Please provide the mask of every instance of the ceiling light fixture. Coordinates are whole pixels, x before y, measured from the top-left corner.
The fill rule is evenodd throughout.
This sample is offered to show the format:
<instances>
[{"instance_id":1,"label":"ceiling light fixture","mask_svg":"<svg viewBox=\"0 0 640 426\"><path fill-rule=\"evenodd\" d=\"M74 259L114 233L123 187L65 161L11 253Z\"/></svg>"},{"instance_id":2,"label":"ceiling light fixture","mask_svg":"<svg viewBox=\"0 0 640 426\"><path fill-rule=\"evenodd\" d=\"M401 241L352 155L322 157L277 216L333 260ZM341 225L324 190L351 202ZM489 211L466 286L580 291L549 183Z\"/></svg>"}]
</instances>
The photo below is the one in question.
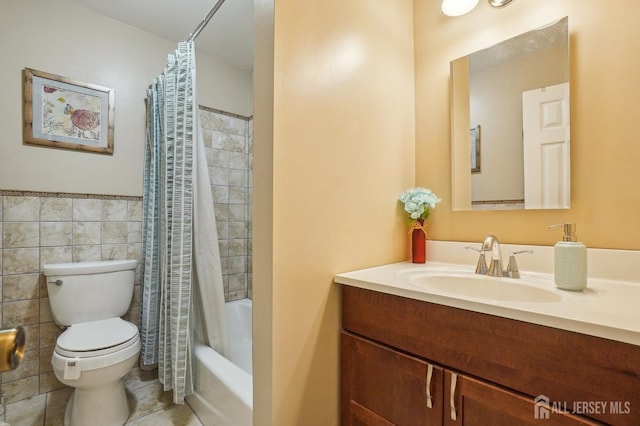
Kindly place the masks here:
<instances>
[{"instance_id":1,"label":"ceiling light fixture","mask_svg":"<svg viewBox=\"0 0 640 426\"><path fill-rule=\"evenodd\" d=\"M511 0L488 0L489 4L494 7L498 8L503 7L507 5L513 1Z\"/></svg>"},{"instance_id":2,"label":"ceiling light fixture","mask_svg":"<svg viewBox=\"0 0 640 426\"><path fill-rule=\"evenodd\" d=\"M480 0L443 0L441 8L443 13L448 16L456 17L457 16L461 16L468 13L476 7L479 1ZM511 3L514 0L488 0L488 2L491 6L495 8L499 8L504 7Z\"/></svg>"},{"instance_id":3,"label":"ceiling light fixture","mask_svg":"<svg viewBox=\"0 0 640 426\"><path fill-rule=\"evenodd\" d=\"M443 0L441 8L443 13L448 16L461 16L469 12L474 9L480 0Z\"/></svg>"}]
</instances>

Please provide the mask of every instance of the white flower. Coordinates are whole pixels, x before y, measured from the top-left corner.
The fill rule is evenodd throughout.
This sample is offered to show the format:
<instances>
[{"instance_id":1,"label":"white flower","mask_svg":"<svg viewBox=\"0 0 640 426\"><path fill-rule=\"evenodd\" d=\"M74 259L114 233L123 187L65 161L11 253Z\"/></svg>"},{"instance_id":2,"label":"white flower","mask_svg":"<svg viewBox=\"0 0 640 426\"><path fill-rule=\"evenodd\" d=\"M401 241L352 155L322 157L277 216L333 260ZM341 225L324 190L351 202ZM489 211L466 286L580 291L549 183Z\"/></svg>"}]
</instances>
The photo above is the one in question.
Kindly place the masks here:
<instances>
[{"instance_id":1,"label":"white flower","mask_svg":"<svg viewBox=\"0 0 640 426\"><path fill-rule=\"evenodd\" d=\"M430 190L426 188L417 187L400 194L399 199L404 205L404 210L409 214L411 219L415 220L420 219L426 220L430 213L430 209L435 208L437 203L438 203L442 200Z\"/></svg>"}]
</instances>

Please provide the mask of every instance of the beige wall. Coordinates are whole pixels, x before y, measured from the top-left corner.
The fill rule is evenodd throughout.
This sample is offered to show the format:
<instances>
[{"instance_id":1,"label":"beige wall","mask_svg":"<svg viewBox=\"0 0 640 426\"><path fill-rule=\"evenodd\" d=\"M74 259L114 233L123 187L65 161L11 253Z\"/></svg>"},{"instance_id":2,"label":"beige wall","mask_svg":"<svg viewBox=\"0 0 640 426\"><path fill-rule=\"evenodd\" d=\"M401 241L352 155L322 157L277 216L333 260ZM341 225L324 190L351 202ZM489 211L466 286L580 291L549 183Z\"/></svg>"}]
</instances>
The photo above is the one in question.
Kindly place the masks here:
<instances>
[{"instance_id":1,"label":"beige wall","mask_svg":"<svg viewBox=\"0 0 640 426\"><path fill-rule=\"evenodd\" d=\"M273 280L274 276L273 253L274 204L273 195L274 166L273 162L274 96L274 0L255 0L254 5L254 112L254 143L253 182L254 186L253 199L253 265L253 380L254 426L273 426L273 399L272 395L273 379L272 368L274 360L273 329Z\"/></svg>"},{"instance_id":2,"label":"beige wall","mask_svg":"<svg viewBox=\"0 0 640 426\"><path fill-rule=\"evenodd\" d=\"M0 139L0 189L127 195L141 195L145 118L144 98L146 88L153 78L161 72L168 54L175 49L176 44L93 13L65 0L3 0L0 4L0 93L0 117L4 118ZM29 146L22 143L22 119L21 70L27 67L115 89L115 135L113 156ZM251 115L251 73L224 65L210 56L198 53L199 104L243 115Z\"/></svg>"},{"instance_id":3,"label":"beige wall","mask_svg":"<svg viewBox=\"0 0 640 426\"><path fill-rule=\"evenodd\" d=\"M397 195L414 184L414 109L412 5L410 0L387 2L329 0L321 3L282 0L275 2L274 77L270 83L256 84L254 192L255 198L254 254L255 352L259 359L255 365L255 425L338 425L338 370L339 292L332 280L334 273L404 259L406 252L406 222L400 214ZM272 133L262 116L273 110ZM268 57L255 65L256 77L263 64L269 71ZM264 206L258 194L270 191ZM260 145L273 139L270 148Z\"/></svg>"},{"instance_id":4,"label":"beige wall","mask_svg":"<svg viewBox=\"0 0 640 426\"><path fill-rule=\"evenodd\" d=\"M274 44L275 58L272 69L268 57L262 63L269 74L256 94L255 192L269 191L255 207L255 267L254 293L256 314L255 335L255 425L337 425L339 298L330 278L336 272L399 260L406 254L404 216L396 205L396 193L414 184L430 187L444 199L430 218L431 237L440 240L480 240L490 232L511 243L554 244L559 235L545 230L548 224L564 221L577 221L580 239L592 247L640 249L640 228L634 224L640 205L640 145L634 142L640 83L634 71L639 65L640 31L634 20L640 13L640 4L634 0L619 0L612 6L597 0L520 0L499 11L482 2L470 15L451 19L440 14L440 0L414 1L414 34L408 33L412 5L332 1L318 4L281 0L275 4ZM451 212L449 61L568 15L571 35L572 133L572 208L565 211ZM264 0L264 22L268 21L273 2ZM415 62L415 88L411 84L411 57ZM415 89L415 122L406 117L411 111ZM260 148L260 140L272 142Z\"/></svg>"},{"instance_id":5,"label":"beige wall","mask_svg":"<svg viewBox=\"0 0 640 426\"><path fill-rule=\"evenodd\" d=\"M457 18L447 18L439 12L440 0L414 1L416 86L416 183L433 189L444 200L430 217L430 237L440 240L479 241L490 232L505 242L551 245L560 237L556 232L547 231L548 224L566 221L577 222L578 237L590 247L640 249L640 227L636 223L640 206L640 145L636 139L640 82L636 71L640 65L640 28L636 23L640 10L640 3L635 0L619 0L605 4L599 0L558 0L547 2L535 0L517 0L504 9L493 9L484 1L470 14ZM449 64L451 60L552 21L569 15L570 44L572 197L570 210L486 212L451 212L451 198L449 82Z\"/></svg>"}]
</instances>

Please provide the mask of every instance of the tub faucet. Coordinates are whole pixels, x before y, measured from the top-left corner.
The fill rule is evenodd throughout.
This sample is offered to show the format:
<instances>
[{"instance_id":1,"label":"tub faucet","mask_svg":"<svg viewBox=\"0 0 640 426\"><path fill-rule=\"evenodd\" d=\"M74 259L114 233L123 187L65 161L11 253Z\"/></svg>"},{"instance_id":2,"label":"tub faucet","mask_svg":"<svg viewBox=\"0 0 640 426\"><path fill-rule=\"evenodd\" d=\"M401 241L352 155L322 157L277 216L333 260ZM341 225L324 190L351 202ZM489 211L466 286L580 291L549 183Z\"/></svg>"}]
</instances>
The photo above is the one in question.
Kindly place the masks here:
<instances>
[{"instance_id":1,"label":"tub faucet","mask_svg":"<svg viewBox=\"0 0 640 426\"><path fill-rule=\"evenodd\" d=\"M502 266L502 260L500 244L497 238L493 235L488 235L485 239L482 246L481 253L489 251L491 252L491 258L488 270L487 275L491 276L500 277L504 276Z\"/></svg>"}]
</instances>

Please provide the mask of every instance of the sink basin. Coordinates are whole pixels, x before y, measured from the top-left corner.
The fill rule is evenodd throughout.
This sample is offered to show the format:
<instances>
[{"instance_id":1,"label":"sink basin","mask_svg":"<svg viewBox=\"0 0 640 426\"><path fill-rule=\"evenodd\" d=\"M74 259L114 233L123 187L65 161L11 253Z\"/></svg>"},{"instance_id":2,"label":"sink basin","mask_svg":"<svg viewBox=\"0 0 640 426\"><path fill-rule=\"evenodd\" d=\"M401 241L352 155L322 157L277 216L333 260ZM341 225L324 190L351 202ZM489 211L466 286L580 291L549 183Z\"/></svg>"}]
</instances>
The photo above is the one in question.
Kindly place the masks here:
<instances>
[{"instance_id":1,"label":"sink basin","mask_svg":"<svg viewBox=\"0 0 640 426\"><path fill-rule=\"evenodd\" d=\"M555 292L549 289L538 287L530 284L521 279L501 278L469 273L434 271L417 273L409 274L406 278L409 283L430 292L447 296L470 298L496 302L543 303L551 303L560 301L561 297Z\"/></svg>"}]
</instances>

